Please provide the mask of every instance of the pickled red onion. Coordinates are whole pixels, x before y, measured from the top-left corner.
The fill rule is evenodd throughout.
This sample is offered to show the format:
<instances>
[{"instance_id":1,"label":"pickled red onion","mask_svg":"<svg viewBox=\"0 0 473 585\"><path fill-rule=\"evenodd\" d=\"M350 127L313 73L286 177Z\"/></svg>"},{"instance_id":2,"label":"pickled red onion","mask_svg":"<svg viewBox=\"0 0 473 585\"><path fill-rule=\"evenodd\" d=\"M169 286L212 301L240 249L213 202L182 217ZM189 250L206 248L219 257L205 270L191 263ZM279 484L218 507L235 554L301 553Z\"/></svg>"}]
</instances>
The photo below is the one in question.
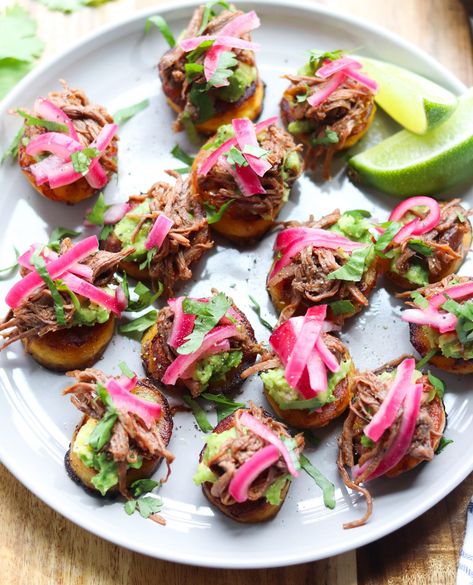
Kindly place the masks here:
<instances>
[{"instance_id":1,"label":"pickled red onion","mask_svg":"<svg viewBox=\"0 0 473 585\"><path fill-rule=\"evenodd\" d=\"M323 65L317 70L315 75L321 79L325 79L338 72L349 68L354 69L361 69L362 65L357 61L351 58L347 57L343 57L333 60L325 60Z\"/></svg>"},{"instance_id":2,"label":"pickled red onion","mask_svg":"<svg viewBox=\"0 0 473 585\"><path fill-rule=\"evenodd\" d=\"M42 119L63 124L67 126L69 131L69 134L74 140L79 141L77 133L73 124L73 122L65 112L48 99L39 96L35 101L33 109L35 114Z\"/></svg>"},{"instance_id":3,"label":"pickled red onion","mask_svg":"<svg viewBox=\"0 0 473 585\"><path fill-rule=\"evenodd\" d=\"M252 146L257 147L259 146L254 126L252 122L247 118L232 119L232 125L234 130L237 143L246 160L253 171L261 178L271 168L271 164L266 160L244 152L245 146Z\"/></svg>"},{"instance_id":4,"label":"pickled red onion","mask_svg":"<svg viewBox=\"0 0 473 585\"><path fill-rule=\"evenodd\" d=\"M258 194L265 194L266 192L255 172L248 166L240 166L236 164L234 169L226 160L222 159L222 163L233 177L240 191L246 198Z\"/></svg>"},{"instance_id":5,"label":"pickled red onion","mask_svg":"<svg viewBox=\"0 0 473 585\"><path fill-rule=\"evenodd\" d=\"M377 82L363 74L351 67L345 70L345 74L349 77L357 81L361 84L364 85L374 93L378 91L379 87Z\"/></svg>"},{"instance_id":6,"label":"pickled red onion","mask_svg":"<svg viewBox=\"0 0 473 585\"><path fill-rule=\"evenodd\" d=\"M439 223L441 212L438 202L434 198L423 196L407 198L394 208L389 217L389 221L401 221L405 214L413 208L420 206L427 207L429 211L428 215L422 219L417 217L406 224L400 229L393 239L397 244L402 242L412 235L421 235L435 228Z\"/></svg>"},{"instance_id":7,"label":"pickled red onion","mask_svg":"<svg viewBox=\"0 0 473 585\"><path fill-rule=\"evenodd\" d=\"M392 426L396 418L407 393L411 391L413 385L412 378L415 368L415 360L412 358L407 358L400 363L397 368L395 377L379 409L372 418L370 422L364 429L364 434L370 439L375 442L379 440L385 431Z\"/></svg>"},{"instance_id":8,"label":"pickled red onion","mask_svg":"<svg viewBox=\"0 0 473 585\"><path fill-rule=\"evenodd\" d=\"M67 271L70 267L79 262L98 249L98 240L96 236L91 236L79 242L64 254L57 259L49 263L46 268L52 279L56 279ZM32 292L44 284L44 282L38 273L35 271L28 274L13 286L7 294L5 301L13 309L17 308L23 299Z\"/></svg>"},{"instance_id":9,"label":"pickled red onion","mask_svg":"<svg viewBox=\"0 0 473 585\"><path fill-rule=\"evenodd\" d=\"M205 176L217 162L221 155L225 153L233 146L237 145L237 138L234 136L223 143L215 150L208 155L207 159L202 164L199 169L199 173ZM277 122L277 117L274 116L265 120L255 124L255 131L256 135L266 128Z\"/></svg>"},{"instance_id":10,"label":"pickled red onion","mask_svg":"<svg viewBox=\"0 0 473 585\"><path fill-rule=\"evenodd\" d=\"M327 370L317 349L314 347L311 351L307 360L306 369L309 379L309 386L307 387L298 382L297 388L306 399L310 399L315 397L320 393L326 391L328 386Z\"/></svg>"},{"instance_id":11,"label":"pickled red onion","mask_svg":"<svg viewBox=\"0 0 473 585\"><path fill-rule=\"evenodd\" d=\"M23 267L31 271L35 269L31 263L31 259L34 253L41 244L32 244L29 249L18 258L18 264ZM67 270L90 281L93 276L93 271L91 267L80 263L76 263ZM53 260L55 260L60 256L55 252L46 247L44 247L40 254L47 264Z\"/></svg>"},{"instance_id":12,"label":"pickled red onion","mask_svg":"<svg viewBox=\"0 0 473 585\"><path fill-rule=\"evenodd\" d=\"M269 428L247 411L245 411L240 414L239 419L240 423L267 442L276 447L286 464L289 473L296 478L299 474L294 465L291 455L281 439Z\"/></svg>"},{"instance_id":13,"label":"pickled red onion","mask_svg":"<svg viewBox=\"0 0 473 585\"><path fill-rule=\"evenodd\" d=\"M170 335L166 343L171 347L175 349L184 343L184 341L192 332L196 317L194 314L190 314L184 313L182 305L185 297L179 297L172 299L168 299L168 303L174 314L173 323Z\"/></svg>"},{"instance_id":14,"label":"pickled red onion","mask_svg":"<svg viewBox=\"0 0 473 585\"><path fill-rule=\"evenodd\" d=\"M118 223L131 209L132 207L129 203L125 202L123 203L119 203L115 204L108 208L104 214L104 223L105 225Z\"/></svg>"},{"instance_id":15,"label":"pickled red onion","mask_svg":"<svg viewBox=\"0 0 473 585\"><path fill-rule=\"evenodd\" d=\"M312 107L316 107L328 99L333 92L342 84L345 79L345 75L344 72L339 72L335 74L330 80L326 82L322 89L317 90L308 97L307 101Z\"/></svg>"},{"instance_id":16,"label":"pickled red onion","mask_svg":"<svg viewBox=\"0 0 473 585\"><path fill-rule=\"evenodd\" d=\"M127 412L138 415L147 426L149 428L161 416L161 408L160 404L143 399L122 387L116 379L111 379L106 383L106 388L110 395L114 404L118 410L124 410Z\"/></svg>"},{"instance_id":17,"label":"pickled red onion","mask_svg":"<svg viewBox=\"0 0 473 585\"><path fill-rule=\"evenodd\" d=\"M167 385L174 385L186 370L193 364L198 361L205 352L216 343L232 337L238 334L238 329L234 326L224 326L222 327L217 327L205 335L204 339L198 350L189 354L181 354L170 364L163 375L162 382Z\"/></svg>"},{"instance_id":18,"label":"pickled red onion","mask_svg":"<svg viewBox=\"0 0 473 585\"><path fill-rule=\"evenodd\" d=\"M151 250L153 248L159 249L170 230L173 224L172 220L162 213L157 217L149 233L144 245L147 250Z\"/></svg>"},{"instance_id":19,"label":"pickled red onion","mask_svg":"<svg viewBox=\"0 0 473 585\"><path fill-rule=\"evenodd\" d=\"M192 51L201 45L203 42L212 41L219 45L230 48L234 48L244 50L250 50L255 51L260 49L260 44L248 41L232 36L218 34L214 35L205 35L181 40L179 43L180 47L186 52Z\"/></svg>"},{"instance_id":20,"label":"pickled red onion","mask_svg":"<svg viewBox=\"0 0 473 585\"><path fill-rule=\"evenodd\" d=\"M430 306L425 309L409 309L402 312L401 319L407 322L419 325L425 325L437 329L441 334L455 330L457 322L457 317L451 313L445 312L442 313Z\"/></svg>"},{"instance_id":21,"label":"pickled red onion","mask_svg":"<svg viewBox=\"0 0 473 585\"><path fill-rule=\"evenodd\" d=\"M120 316L123 310L122 308L123 304L121 300L114 296L111 295L104 290L70 273L63 275L62 280L67 287L73 292L86 298L95 303Z\"/></svg>"},{"instance_id":22,"label":"pickled red onion","mask_svg":"<svg viewBox=\"0 0 473 585\"><path fill-rule=\"evenodd\" d=\"M276 462L280 456L278 449L273 445L268 445L253 455L242 464L236 471L229 484L229 494L239 503L245 502L248 498L248 490L257 477L264 471Z\"/></svg>"},{"instance_id":23,"label":"pickled red onion","mask_svg":"<svg viewBox=\"0 0 473 585\"><path fill-rule=\"evenodd\" d=\"M31 139L27 145L25 151L30 156L36 156L41 153L48 152L59 157L63 160L70 160L70 155L73 153L83 149L83 147L80 142L65 134L58 132L46 132L48 133L41 134Z\"/></svg>"},{"instance_id":24,"label":"pickled red onion","mask_svg":"<svg viewBox=\"0 0 473 585\"><path fill-rule=\"evenodd\" d=\"M62 159L56 156L52 155L36 163L30 165L29 169L35 179L35 183L39 186L47 182L48 182L48 176L50 172L61 167L63 163Z\"/></svg>"}]
</instances>

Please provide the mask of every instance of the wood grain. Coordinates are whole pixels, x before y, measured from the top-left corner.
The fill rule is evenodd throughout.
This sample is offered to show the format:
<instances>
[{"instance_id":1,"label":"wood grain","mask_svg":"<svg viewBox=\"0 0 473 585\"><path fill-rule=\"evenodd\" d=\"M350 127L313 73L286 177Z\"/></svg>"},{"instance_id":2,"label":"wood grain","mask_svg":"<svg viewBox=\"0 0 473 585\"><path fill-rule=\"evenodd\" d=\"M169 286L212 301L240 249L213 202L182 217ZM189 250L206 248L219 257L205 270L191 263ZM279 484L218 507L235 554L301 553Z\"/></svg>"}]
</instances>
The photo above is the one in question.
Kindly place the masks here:
<instances>
[{"instance_id":1,"label":"wood grain","mask_svg":"<svg viewBox=\"0 0 473 585\"><path fill-rule=\"evenodd\" d=\"M164 585L202 585L210 583L242 585L250 582L255 585L269 585L310 583L316 585L452 585L455 581L456 564L463 535L466 505L473 492L473 474L446 498L419 519L389 536L359 550L324 561L274 570L239 571L211 570L184 566L152 559L125 550L103 541L72 524L53 511L25 489L5 468L0 467L0 496L2 503L2 529L0 533L0 585L146 585L157 583ZM473 84L473 64L470 34L461 4L454 0L319 0L324 5L360 17L390 29L422 48L445 65L467 85ZM51 12L31 0L19 0L38 18L40 35L48 42L44 58L56 55L70 44L104 23L123 18L137 10L160 5L156 0L122 0L110 3L99 9L87 9L69 16Z\"/></svg>"}]
</instances>

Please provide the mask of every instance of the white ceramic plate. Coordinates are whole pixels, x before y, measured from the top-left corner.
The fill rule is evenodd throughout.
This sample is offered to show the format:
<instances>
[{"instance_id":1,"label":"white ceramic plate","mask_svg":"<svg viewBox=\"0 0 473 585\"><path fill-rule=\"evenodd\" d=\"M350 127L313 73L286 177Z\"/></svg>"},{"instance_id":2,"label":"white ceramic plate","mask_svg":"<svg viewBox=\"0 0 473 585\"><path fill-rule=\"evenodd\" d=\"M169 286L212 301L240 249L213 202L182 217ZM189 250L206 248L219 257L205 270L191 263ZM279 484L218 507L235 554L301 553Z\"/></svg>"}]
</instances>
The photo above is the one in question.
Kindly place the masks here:
<instances>
[{"instance_id":1,"label":"white ceramic plate","mask_svg":"<svg viewBox=\"0 0 473 585\"><path fill-rule=\"evenodd\" d=\"M172 478L162 490L166 528L124 513L121 504L91 497L71 481L64 470L63 458L79 414L61 393L68 379L38 367L16 343L0 356L0 455L4 464L36 495L70 520L106 539L145 554L174 561L216 567L264 567L285 565L319 559L364 545L409 522L444 497L473 469L472 432L473 403L468 391L469 381L449 377L446 401L448 420L447 436L456 441L430 463L396 480L379 480L373 484L374 514L366 526L345 532L341 524L360 516L365 504L358 496L347 492L337 475L335 460L338 425L320 432L321 445L307 455L336 484L337 507L333 512L324 507L320 491L305 474L295 481L278 517L265 525L244 526L234 523L209 506L201 491L191 480L203 439L190 414L177 414L171 448L176 455ZM122 200L164 177L164 169L182 166L168 154L177 140L187 148L184 137L171 134L172 115L161 92L155 65L167 46L156 30L144 37L144 23L150 12L103 29L28 76L3 103L0 114L2 148L8 145L19 124L5 113L11 107L31 105L36 97L56 87L59 77L85 89L91 98L106 105L111 112L148 97L152 105L126 124L120 132L119 178L106 188L107 200ZM267 88L263 118L278 113L277 105L286 82L279 76L298 67L306 58L307 49L361 48L364 54L395 62L427 76L460 95L465 87L428 56L385 31L317 6L288 0L251 2L263 24L253 37L263 45L257 61ZM29 186L16 165L1 166L0 226L2 266L13 256L12 245L23 251L30 242L45 241L53 226L80 227L88 202L71 208L40 198ZM247 305L249 291L259 300L269 318L275 319L264 288L273 236L269 236L259 245L240 251L222 242L203 260L191 286L183 290L203 297L213 285L230 294L251 319L260 340L268 337ZM381 287L372 295L370 309L350 323L343 335L359 368L375 367L409 350L407 325L398 320L399 304ZM300 180L281 216L304 220L311 212L318 216L334 209L366 208L384 219L395 201L379 195L359 192L347 179L342 170L333 181L318 185L307 175ZM142 373L138 343L116 336L99 365L106 372L117 373L117 363L125 358L129 365ZM192 12L192 5L160 9L175 33L183 28ZM242 397L264 404L258 378L244 385ZM0 282L1 300L11 282Z\"/></svg>"}]
</instances>

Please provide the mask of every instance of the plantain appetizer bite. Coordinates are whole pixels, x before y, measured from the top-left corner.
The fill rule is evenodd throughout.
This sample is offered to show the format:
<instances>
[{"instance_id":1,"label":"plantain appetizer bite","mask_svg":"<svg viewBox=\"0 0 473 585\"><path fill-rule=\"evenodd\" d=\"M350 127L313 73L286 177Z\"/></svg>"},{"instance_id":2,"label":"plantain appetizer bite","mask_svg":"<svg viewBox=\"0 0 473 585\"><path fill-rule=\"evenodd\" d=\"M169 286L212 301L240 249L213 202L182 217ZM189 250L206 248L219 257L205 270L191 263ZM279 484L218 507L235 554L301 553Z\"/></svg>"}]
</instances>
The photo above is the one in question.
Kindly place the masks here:
<instances>
[{"instance_id":1,"label":"plantain appetizer bite","mask_svg":"<svg viewBox=\"0 0 473 585\"><path fill-rule=\"evenodd\" d=\"M205 212L199 202L191 195L189 181L183 181L179 174L169 171L176 180L174 185L164 182L156 182L147 193L130 197L127 203L118 204L108 209L103 216L105 231L102 247L108 251L116 253L132 246L135 250L121 262L120 266L128 275L139 280L149 280L153 283L162 282L166 296L171 296L179 284L192 278L192 267L213 244L210 235Z\"/></svg>"},{"instance_id":2,"label":"plantain appetizer bite","mask_svg":"<svg viewBox=\"0 0 473 585\"><path fill-rule=\"evenodd\" d=\"M303 162L300 152L291 135L276 125L277 117L254 124L247 118L234 119L231 124L222 126L200 151L193 164L191 177L193 193L207 210L214 229L226 237L237 242L259 239L272 227L281 209L288 200L292 186L303 170Z\"/></svg>"},{"instance_id":3,"label":"plantain appetizer bite","mask_svg":"<svg viewBox=\"0 0 473 585\"><path fill-rule=\"evenodd\" d=\"M214 293L213 297L198 299L183 297L168 299L168 306L159 311L156 322L144 335L142 341L142 357L145 370L148 376L160 386L168 390L190 391L191 397L197 397L204 391L229 393L243 383L241 373L254 363L260 350L259 346L256 342L253 329L246 317L233 303L233 301L222 293Z\"/></svg>"},{"instance_id":4,"label":"plantain appetizer bite","mask_svg":"<svg viewBox=\"0 0 473 585\"><path fill-rule=\"evenodd\" d=\"M405 293L399 296L406 298L408 294L411 298L406 302L412 308L402 311L401 319L409 323L410 339L412 344L422 357L426 358L429 363L445 371L458 374L469 374L473 372L473 278L464 276L450 275L439 282L417 290L411 293Z\"/></svg>"},{"instance_id":5,"label":"plantain appetizer bite","mask_svg":"<svg viewBox=\"0 0 473 585\"><path fill-rule=\"evenodd\" d=\"M296 75L291 74L285 76L291 83L282 96L280 105L281 117L289 132L306 145L306 163L309 168L316 168L321 160L324 179L330 179L332 161L335 154L356 144L369 128L374 118L376 109L374 98L377 91L376 82L360 72L362 65L354 59L344 56L343 51L324 52L313 50L310 54L310 60L298 70Z\"/></svg>"},{"instance_id":6,"label":"plantain appetizer bite","mask_svg":"<svg viewBox=\"0 0 473 585\"><path fill-rule=\"evenodd\" d=\"M279 233L274 243L274 260L267 279L267 288L275 308L280 312L280 323L294 315L303 315L310 306L328 304L328 314L330 319L340 324L346 319L356 314L369 304L368 297L375 286L382 267L382 261L376 251L372 234L373 225L369 213L363 210L353 210L342 213L338 210L316 221L311 216L307 222L302 223L295 221L285 223L286 227Z\"/></svg>"},{"instance_id":7,"label":"plantain appetizer bite","mask_svg":"<svg viewBox=\"0 0 473 585\"><path fill-rule=\"evenodd\" d=\"M169 104L178 115L174 127L175 131L186 130L191 137L197 132L209 135L215 133L222 124L229 124L234 117L246 117L252 120L258 117L262 109L264 94L264 88L257 69L254 52L260 48L259 44L252 42L250 33L260 26L260 21L254 10L247 13L236 9L233 4L215 2L199 6L195 11L188 26L161 59L158 66L163 91ZM224 7L219 12L219 5Z\"/></svg>"},{"instance_id":8,"label":"plantain appetizer bite","mask_svg":"<svg viewBox=\"0 0 473 585\"><path fill-rule=\"evenodd\" d=\"M117 172L117 126L108 112L103 106L92 103L81 89L72 89L62 80L63 90L51 92L45 97L39 97L35 102L31 113L18 109L17 113L24 118L24 125L19 143L18 156L19 164L23 173L38 193L51 200L74 204L90 197L98 190L106 186L113 174Z\"/></svg>"},{"instance_id":9,"label":"plantain appetizer bite","mask_svg":"<svg viewBox=\"0 0 473 585\"><path fill-rule=\"evenodd\" d=\"M415 369L415 360L411 358L399 359L372 372L368 371L355 375L353 382L353 399L350 405L350 411L338 441L339 448L338 465L341 476L347 487L364 495L367 502L367 511L361 519L345 524L343 528L352 528L366 524L372 513L372 498L369 491L362 485L379 477L394 477L412 469L424 461L431 461L440 444L446 424L446 415L442 399L444 388L443 382L431 374L425 375ZM351 472L351 478L347 470L347 466Z\"/></svg>"},{"instance_id":10,"label":"plantain appetizer bite","mask_svg":"<svg viewBox=\"0 0 473 585\"><path fill-rule=\"evenodd\" d=\"M170 473L170 465L175 457L166 449L171 439L173 422L170 408L166 398L149 379L132 376L108 376L98 369L87 369L83 371L71 371L66 374L76 379L75 383L64 390L64 395L70 395L72 404L84 414L75 430L65 458L65 467L71 479L92 493L108 496L120 494L131 499L129 488L136 481L151 477L164 458L168 468L166 477L162 482L166 481Z\"/></svg>"},{"instance_id":11,"label":"plantain appetizer bite","mask_svg":"<svg viewBox=\"0 0 473 585\"><path fill-rule=\"evenodd\" d=\"M1 350L20 339L25 350L40 364L49 369L60 371L89 367L99 359L113 336L115 321L127 307L128 301L124 292L115 282L115 272L121 260L131 253L133 249L112 253L98 250L98 239L93 235L73 245L69 238L62 239L58 252L46 246L33 245L18 260L21 267L22 279L13 285L5 298L10 310L0 327L0 335L4 340Z\"/></svg>"},{"instance_id":12,"label":"plantain appetizer bite","mask_svg":"<svg viewBox=\"0 0 473 585\"><path fill-rule=\"evenodd\" d=\"M406 199L395 208L389 218L389 222L398 222L399 230L385 251L385 256L389 262L389 267L385 275L398 286L404 289L411 289L437 282L445 277L458 271L471 246L472 240L472 229L468 217L471 212L464 209L458 199L440 203L430 197L420 196Z\"/></svg>"},{"instance_id":13,"label":"plantain appetizer bite","mask_svg":"<svg viewBox=\"0 0 473 585\"><path fill-rule=\"evenodd\" d=\"M267 521L275 517L279 511L285 499L293 477L297 477L300 466L299 460L304 447L304 439L301 433L292 438L285 425L275 420L260 408L251 403L249 409L239 409L231 415L223 419L206 438L206 444L200 455L198 468L194 478L194 483L202 486L203 492L207 499L229 518L242 523L257 523Z\"/></svg>"},{"instance_id":14,"label":"plantain appetizer bite","mask_svg":"<svg viewBox=\"0 0 473 585\"><path fill-rule=\"evenodd\" d=\"M322 305L308 309L305 315L291 318L275 329L269 339L272 350L264 355L261 361L250 368L244 373L244 377L259 371L265 395L277 416L293 427L304 429L323 427L339 416L348 408L352 393L352 380L355 369L348 350L340 340L328 332L334 329L334 324L326 320L327 305Z\"/></svg>"}]
</instances>

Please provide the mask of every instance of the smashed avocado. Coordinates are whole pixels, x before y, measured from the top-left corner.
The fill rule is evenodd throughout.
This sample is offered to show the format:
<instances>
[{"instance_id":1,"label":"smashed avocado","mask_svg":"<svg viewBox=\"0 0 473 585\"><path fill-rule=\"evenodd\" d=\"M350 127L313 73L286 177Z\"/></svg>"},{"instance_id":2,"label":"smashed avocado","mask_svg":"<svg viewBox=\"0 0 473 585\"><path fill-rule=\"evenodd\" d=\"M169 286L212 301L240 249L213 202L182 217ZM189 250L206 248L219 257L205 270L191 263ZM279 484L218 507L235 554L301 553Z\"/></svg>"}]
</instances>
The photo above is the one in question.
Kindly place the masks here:
<instances>
[{"instance_id":1,"label":"smashed avocado","mask_svg":"<svg viewBox=\"0 0 473 585\"><path fill-rule=\"evenodd\" d=\"M193 481L195 485L200 485L205 482L212 482L216 481L217 477L206 464L207 462L218 454L225 442L236 437L236 430L232 428L220 433L213 433L206 437L206 446L203 455L202 462L199 463L197 470L193 477Z\"/></svg>"},{"instance_id":2,"label":"smashed avocado","mask_svg":"<svg viewBox=\"0 0 473 585\"><path fill-rule=\"evenodd\" d=\"M212 355L202 360L198 361L193 375L193 379L199 382L202 387L205 388L212 382L219 381L223 381L227 372L236 367L241 363L243 355L241 351L229 351Z\"/></svg>"},{"instance_id":3,"label":"smashed avocado","mask_svg":"<svg viewBox=\"0 0 473 585\"><path fill-rule=\"evenodd\" d=\"M240 62L233 73L228 79L229 85L220 88L218 94L219 99L228 102L232 103L236 102L242 98L248 88L256 81L257 75L256 67Z\"/></svg>"},{"instance_id":4,"label":"smashed avocado","mask_svg":"<svg viewBox=\"0 0 473 585\"><path fill-rule=\"evenodd\" d=\"M140 229L132 243L131 237L135 229L139 222L139 216L146 214L150 211L149 202L145 200L126 214L114 227L114 233L124 247L134 246L135 252L127 257L127 260L134 261L138 261L146 258L147 251L145 247L145 243L151 227L151 221L146 221Z\"/></svg>"},{"instance_id":5,"label":"smashed avocado","mask_svg":"<svg viewBox=\"0 0 473 585\"><path fill-rule=\"evenodd\" d=\"M334 388L345 378L349 371L351 366L351 360L344 360L340 365L338 372L329 374L327 391L323 393L319 393L316 398L312 399L302 400L298 391L289 385L285 377L283 368L275 368L261 373L260 376L265 388L269 395L283 410L288 409L311 410L321 407L335 400L333 393Z\"/></svg>"},{"instance_id":6,"label":"smashed avocado","mask_svg":"<svg viewBox=\"0 0 473 585\"><path fill-rule=\"evenodd\" d=\"M368 218L347 213L343 213L340 218L330 229L330 230L338 233L352 240L359 242L364 242L369 243L373 239L369 230L372 226L372 222Z\"/></svg>"},{"instance_id":7,"label":"smashed avocado","mask_svg":"<svg viewBox=\"0 0 473 585\"><path fill-rule=\"evenodd\" d=\"M459 340L458 335L454 332L450 332L443 334L439 334L439 332L432 328L424 325L422 328L424 334L428 337L431 347L436 347L440 349L441 353L444 357L456 359L463 359L468 360L473 359L473 343L469 343L464 345Z\"/></svg>"}]
</instances>

